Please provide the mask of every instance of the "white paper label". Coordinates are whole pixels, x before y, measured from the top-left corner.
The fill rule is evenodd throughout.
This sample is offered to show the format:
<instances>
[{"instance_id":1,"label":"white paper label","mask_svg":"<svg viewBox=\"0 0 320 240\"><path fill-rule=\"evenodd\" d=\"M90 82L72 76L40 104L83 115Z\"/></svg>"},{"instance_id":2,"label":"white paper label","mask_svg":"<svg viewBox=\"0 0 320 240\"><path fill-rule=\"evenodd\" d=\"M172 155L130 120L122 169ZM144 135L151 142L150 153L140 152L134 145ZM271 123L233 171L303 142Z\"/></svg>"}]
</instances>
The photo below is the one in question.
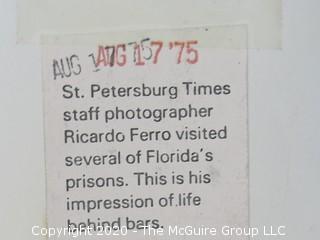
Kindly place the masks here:
<instances>
[{"instance_id":1,"label":"white paper label","mask_svg":"<svg viewBox=\"0 0 320 240\"><path fill-rule=\"evenodd\" d=\"M247 144L247 68L246 49L217 49L201 46L201 40L194 34L185 34L183 38L177 38L173 31L172 38L150 38L146 32L145 37L132 42L123 41L110 45L107 40L101 45L45 46L43 50L43 79L44 83L47 180L47 215L49 227L85 229L89 227L90 231L79 231L80 239L184 239L188 235L210 239L229 239L223 232L223 226L248 227L248 167ZM70 239L69 233L62 234L58 239ZM198 230L203 229L203 235L196 236Z\"/></svg>"}]
</instances>

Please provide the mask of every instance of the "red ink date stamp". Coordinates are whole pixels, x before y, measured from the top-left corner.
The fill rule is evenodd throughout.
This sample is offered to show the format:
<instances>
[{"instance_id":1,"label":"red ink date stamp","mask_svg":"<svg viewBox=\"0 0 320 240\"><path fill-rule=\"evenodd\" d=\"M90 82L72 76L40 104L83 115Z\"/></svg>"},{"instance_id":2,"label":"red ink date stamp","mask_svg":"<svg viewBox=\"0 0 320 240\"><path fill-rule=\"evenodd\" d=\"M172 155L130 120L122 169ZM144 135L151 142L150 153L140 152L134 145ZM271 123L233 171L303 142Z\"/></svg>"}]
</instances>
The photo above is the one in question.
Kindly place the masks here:
<instances>
[{"instance_id":1,"label":"red ink date stamp","mask_svg":"<svg viewBox=\"0 0 320 240\"><path fill-rule=\"evenodd\" d=\"M96 53L92 53L88 55L92 60L95 70L93 71L98 71L102 67L122 67L127 65L132 64L136 66L144 66L148 64L157 64L161 59L163 49L167 49L171 52L176 64L196 64L199 60L199 53L197 49L198 41L196 40L178 41L174 41L166 42L158 40L152 40L149 38L145 38L141 40L134 42L130 42L126 44L119 44L103 46L99 46Z\"/></svg>"}]
</instances>

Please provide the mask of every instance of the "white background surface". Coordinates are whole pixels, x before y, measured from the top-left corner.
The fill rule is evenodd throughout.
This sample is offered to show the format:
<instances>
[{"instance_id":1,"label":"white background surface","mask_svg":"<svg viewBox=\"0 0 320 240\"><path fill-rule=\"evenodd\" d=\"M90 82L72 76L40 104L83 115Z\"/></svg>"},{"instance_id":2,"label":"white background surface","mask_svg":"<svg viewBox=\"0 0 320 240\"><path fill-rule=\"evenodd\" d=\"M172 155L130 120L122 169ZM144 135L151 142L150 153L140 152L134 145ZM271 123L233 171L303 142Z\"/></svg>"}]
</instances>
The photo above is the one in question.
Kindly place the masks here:
<instances>
[{"instance_id":1,"label":"white background surface","mask_svg":"<svg viewBox=\"0 0 320 240\"><path fill-rule=\"evenodd\" d=\"M320 16L319 12L320 4L319 0L283 0L283 50L251 50L249 56L249 94L250 166L250 212L252 226L272 225L286 225L288 236L280 239L296 240L307 239L317 239L320 234L320 195L319 191L320 175L320 129L319 125L320 121ZM1 190L0 201L0 238L14 240L36 239L31 234L31 226L45 224L45 178L43 152L42 102L41 79L41 56L39 47L30 45L16 45L16 8L14 0L0 0L0 77L1 81L0 96L0 157L1 161L0 186Z\"/></svg>"}]
</instances>

